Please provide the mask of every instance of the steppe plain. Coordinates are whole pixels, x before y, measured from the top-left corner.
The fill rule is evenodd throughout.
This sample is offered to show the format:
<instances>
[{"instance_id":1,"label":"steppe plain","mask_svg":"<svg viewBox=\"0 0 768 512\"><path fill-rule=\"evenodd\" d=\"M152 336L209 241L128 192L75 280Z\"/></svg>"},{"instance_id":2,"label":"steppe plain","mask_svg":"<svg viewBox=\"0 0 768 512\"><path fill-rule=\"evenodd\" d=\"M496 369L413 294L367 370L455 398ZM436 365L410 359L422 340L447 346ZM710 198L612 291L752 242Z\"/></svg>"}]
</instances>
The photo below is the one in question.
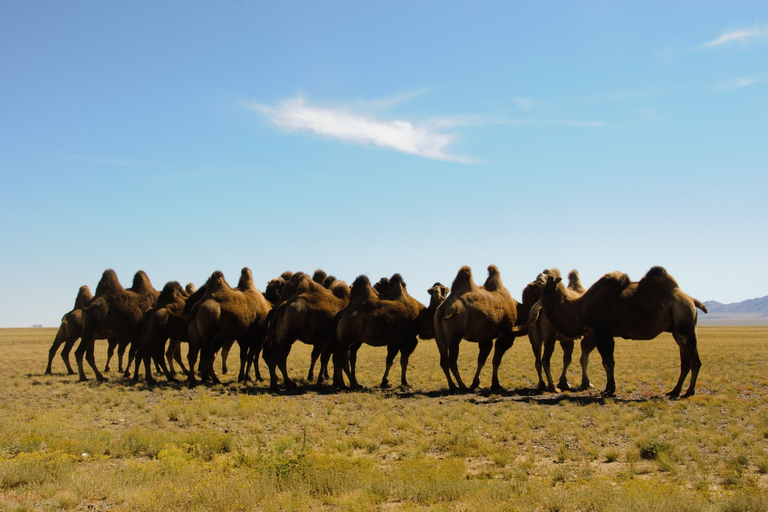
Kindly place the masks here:
<instances>
[{"instance_id":1,"label":"steppe plain","mask_svg":"<svg viewBox=\"0 0 768 512\"><path fill-rule=\"evenodd\" d=\"M594 390L559 393L539 392L528 337L518 338L503 360L499 376L507 392L495 395L484 389L468 394L448 394L434 341L420 341L409 364L410 389L378 389L386 350L363 346L358 359L358 377L366 390L342 391L306 383L310 349L297 341L289 359L291 375L300 383L298 392L269 393L267 381L238 385L233 371L221 377L225 384L192 388L160 379L156 387L134 384L117 373L115 360L107 383L77 382L56 356L52 375L43 375L55 328L0 329L0 511L306 510L393 511L437 510L768 511L768 327L699 327L699 349L703 363L695 397L677 400L665 399L679 372L678 348L668 334L651 341L616 341L616 397L600 397L606 379L597 352L592 355L590 369ZM471 379L478 346L463 341L460 365L465 380ZM577 346L569 375L572 385L581 382ZM106 341L96 341L97 363L102 366L106 358ZM556 380L562 365L559 347L552 360ZM481 386L490 386L489 364L482 375ZM237 350L231 351L229 367L237 368ZM400 382L397 362L389 381Z\"/></svg>"}]
</instances>

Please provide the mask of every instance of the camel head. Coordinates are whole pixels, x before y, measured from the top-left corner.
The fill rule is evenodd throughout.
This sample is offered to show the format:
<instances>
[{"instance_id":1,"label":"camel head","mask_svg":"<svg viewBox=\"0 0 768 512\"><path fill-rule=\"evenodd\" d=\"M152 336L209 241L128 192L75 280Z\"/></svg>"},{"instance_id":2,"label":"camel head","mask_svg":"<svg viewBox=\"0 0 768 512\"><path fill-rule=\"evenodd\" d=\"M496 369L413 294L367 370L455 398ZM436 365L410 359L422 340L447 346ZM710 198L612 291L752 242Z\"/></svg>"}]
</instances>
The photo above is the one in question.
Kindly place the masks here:
<instances>
[{"instance_id":1,"label":"camel head","mask_svg":"<svg viewBox=\"0 0 768 512\"><path fill-rule=\"evenodd\" d=\"M169 281L164 287L159 295L157 304L160 306L164 306L173 302L178 298L187 298L188 296L178 281Z\"/></svg>"},{"instance_id":2,"label":"camel head","mask_svg":"<svg viewBox=\"0 0 768 512\"><path fill-rule=\"evenodd\" d=\"M562 282L562 278L559 274L559 271L555 272L548 269L539 274L536 279L535 285L542 290L542 293L553 293L556 288L558 284Z\"/></svg>"},{"instance_id":3,"label":"camel head","mask_svg":"<svg viewBox=\"0 0 768 512\"><path fill-rule=\"evenodd\" d=\"M194 284L190 282L185 286L185 290L188 295L188 296L193 294L196 292L196 288Z\"/></svg>"},{"instance_id":4,"label":"camel head","mask_svg":"<svg viewBox=\"0 0 768 512\"><path fill-rule=\"evenodd\" d=\"M265 297L269 302L273 304L277 304L279 300L283 290L286 284L286 280L282 277L278 277L269 281L266 288L265 293Z\"/></svg>"},{"instance_id":5,"label":"camel head","mask_svg":"<svg viewBox=\"0 0 768 512\"><path fill-rule=\"evenodd\" d=\"M432 287L427 290L431 298L431 302L439 303L443 302L449 293L450 289L439 282L436 282Z\"/></svg>"}]
</instances>

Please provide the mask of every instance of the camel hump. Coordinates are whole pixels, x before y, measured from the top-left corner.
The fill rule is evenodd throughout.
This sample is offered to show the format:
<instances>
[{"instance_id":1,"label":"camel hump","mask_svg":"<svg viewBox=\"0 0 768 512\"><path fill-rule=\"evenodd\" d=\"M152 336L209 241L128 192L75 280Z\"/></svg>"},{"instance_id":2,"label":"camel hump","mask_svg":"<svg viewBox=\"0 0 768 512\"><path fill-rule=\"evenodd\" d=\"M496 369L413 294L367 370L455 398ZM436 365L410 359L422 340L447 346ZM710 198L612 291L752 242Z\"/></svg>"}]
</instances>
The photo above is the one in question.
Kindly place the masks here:
<instances>
[{"instance_id":1,"label":"camel hump","mask_svg":"<svg viewBox=\"0 0 768 512\"><path fill-rule=\"evenodd\" d=\"M614 271L604 275L599 281L600 282L622 289L627 287L632 283L628 275L619 271Z\"/></svg>"},{"instance_id":2,"label":"camel hump","mask_svg":"<svg viewBox=\"0 0 768 512\"><path fill-rule=\"evenodd\" d=\"M117 277L116 272L112 269L106 269L103 273L101 278L97 286L95 296L99 296L116 293L124 290Z\"/></svg>"},{"instance_id":3,"label":"camel hump","mask_svg":"<svg viewBox=\"0 0 768 512\"><path fill-rule=\"evenodd\" d=\"M585 292L586 290L581 281L580 276L577 270L574 269L569 272L568 276L569 282L567 288L573 291L581 294Z\"/></svg>"},{"instance_id":4,"label":"camel hump","mask_svg":"<svg viewBox=\"0 0 768 512\"><path fill-rule=\"evenodd\" d=\"M255 287L253 276L251 271L248 267L244 267L241 271L241 273L237 288L241 291L249 290Z\"/></svg>"},{"instance_id":5,"label":"camel hump","mask_svg":"<svg viewBox=\"0 0 768 512\"><path fill-rule=\"evenodd\" d=\"M350 288L350 302L359 302L369 299L373 291L370 283L370 279L365 275L360 275L354 280L352 285Z\"/></svg>"},{"instance_id":6,"label":"camel hump","mask_svg":"<svg viewBox=\"0 0 768 512\"><path fill-rule=\"evenodd\" d=\"M657 266L653 266L638 283L638 288L650 290L659 293L668 293L679 287L677 282L672 277L663 267Z\"/></svg>"},{"instance_id":7,"label":"camel hump","mask_svg":"<svg viewBox=\"0 0 768 512\"><path fill-rule=\"evenodd\" d=\"M185 290L188 295L191 295L195 293L196 291L196 285L195 287L194 283L190 282L185 286Z\"/></svg>"},{"instance_id":8,"label":"camel hump","mask_svg":"<svg viewBox=\"0 0 768 512\"><path fill-rule=\"evenodd\" d=\"M487 291L494 292L504 288L498 268L494 265L490 265L488 268L488 276L483 286Z\"/></svg>"},{"instance_id":9,"label":"camel hump","mask_svg":"<svg viewBox=\"0 0 768 512\"><path fill-rule=\"evenodd\" d=\"M350 289L346 282L339 280L334 280L329 288L333 295L342 300L349 301L350 295Z\"/></svg>"},{"instance_id":10,"label":"camel hump","mask_svg":"<svg viewBox=\"0 0 768 512\"><path fill-rule=\"evenodd\" d=\"M314 282L323 285L328 276L326 272L324 270L320 269L316 269L313 274L312 279Z\"/></svg>"},{"instance_id":11,"label":"camel hump","mask_svg":"<svg viewBox=\"0 0 768 512\"><path fill-rule=\"evenodd\" d=\"M73 309L77 309L80 308L90 300L94 297L93 296L88 286L84 285L79 288L78 292Z\"/></svg>"},{"instance_id":12,"label":"camel hump","mask_svg":"<svg viewBox=\"0 0 768 512\"><path fill-rule=\"evenodd\" d=\"M230 288L224 277L223 272L216 270L211 276L207 284L207 294L212 294L222 290Z\"/></svg>"},{"instance_id":13,"label":"camel hump","mask_svg":"<svg viewBox=\"0 0 768 512\"><path fill-rule=\"evenodd\" d=\"M178 281L169 281L163 288L158 298L157 304L163 306L175 301L177 298L184 297L186 294L185 290L183 289Z\"/></svg>"},{"instance_id":14,"label":"camel hump","mask_svg":"<svg viewBox=\"0 0 768 512\"><path fill-rule=\"evenodd\" d=\"M140 270L135 273L131 289L133 291L139 292L140 291L155 291L147 275L143 270Z\"/></svg>"},{"instance_id":15,"label":"camel hump","mask_svg":"<svg viewBox=\"0 0 768 512\"><path fill-rule=\"evenodd\" d=\"M474 287L471 268L465 265L460 268L455 279L454 280L451 287L454 294L458 294L465 293L472 290Z\"/></svg>"}]
</instances>

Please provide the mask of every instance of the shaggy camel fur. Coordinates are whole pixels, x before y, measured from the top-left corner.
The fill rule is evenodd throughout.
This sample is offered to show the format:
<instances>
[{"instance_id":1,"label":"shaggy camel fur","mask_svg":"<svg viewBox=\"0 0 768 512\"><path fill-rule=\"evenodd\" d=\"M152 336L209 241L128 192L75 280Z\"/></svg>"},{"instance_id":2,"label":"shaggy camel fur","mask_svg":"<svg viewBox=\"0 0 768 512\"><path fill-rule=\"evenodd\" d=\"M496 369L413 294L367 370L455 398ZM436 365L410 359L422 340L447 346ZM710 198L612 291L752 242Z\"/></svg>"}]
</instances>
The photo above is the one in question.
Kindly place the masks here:
<instances>
[{"instance_id":1,"label":"shaggy camel fur","mask_svg":"<svg viewBox=\"0 0 768 512\"><path fill-rule=\"evenodd\" d=\"M535 365L538 376L538 390L556 391L551 374L550 362L557 341L559 341L563 350L563 368L557 386L562 391L571 389L567 379L567 370L571 363L575 339L564 336L556 332L547 319L545 314L541 312L537 320L529 326L528 333L535 359ZM522 294L523 300L518 309L521 321L529 319L529 312L541 297L541 291L534 281L525 287ZM572 270L569 274L569 284L564 290L571 298L575 298L583 294L587 289L582 285L577 270ZM582 368L582 381L581 388L586 389L590 387L587 371L589 354L594 347L589 345L589 340L585 343L582 338L582 346L580 363ZM562 277L559 269L548 269L543 272L557 277ZM546 385L541 374L543 369L547 379Z\"/></svg>"},{"instance_id":2,"label":"shaggy camel fur","mask_svg":"<svg viewBox=\"0 0 768 512\"><path fill-rule=\"evenodd\" d=\"M349 303L349 289L344 282L334 281L335 287L333 291L324 286L328 276L323 271L316 271L312 280L308 275L301 272L294 274L286 287L293 290L294 295L283 302L276 309L265 346L265 358L268 364L270 373L270 388L274 390L279 389L276 368L280 368L285 388L295 388L295 383L289 378L287 370L287 358L294 342L298 340L313 346L310 380L317 357L323 354L318 380L318 386L327 374L327 364L331 354L327 349L333 349L333 338L331 326L335 315ZM341 291L346 288L346 293L335 294Z\"/></svg>"},{"instance_id":3,"label":"shaggy camel fur","mask_svg":"<svg viewBox=\"0 0 768 512\"><path fill-rule=\"evenodd\" d=\"M122 287L113 269L106 269L100 280L93 298L83 306L83 329L81 341L75 353L78 367L80 381L87 380L83 365L83 357L85 357L100 382L106 380L96 366L94 356L94 341L101 335L105 335L109 338L127 338L137 346L140 338L143 312L155 305L159 292L153 288L147 274L140 270L135 274L132 287L128 289Z\"/></svg>"},{"instance_id":4,"label":"shaggy camel fur","mask_svg":"<svg viewBox=\"0 0 768 512\"><path fill-rule=\"evenodd\" d=\"M470 389L478 388L480 373L496 339L493 361L492 385L491 389L495 391L503 389L498 381L498 370L503 354L512 346L515 336L525 333L527 325L516 327L518 304L503 285L498 268L491 264L488 268L488 278L483 286L477 286L473 280L470 267L466 266L461 267L452 285L451 292L443 303L438 307L434 318L437 344L440 355L440 365L445 374L450 391L467 389L460 376L457 363L460 341L464 339L478 343L479 352L476 372ZM456 379L455 385L451 376L451 371Z\"/></svg>"},{"instance_id":5,"label":"shaggy camel fur","mask_svg":"<svg viewBox=\"0 0 768 512\"><path fill-rule=\"evenodd\" d=\"M536 281L542 289L541 303L549 321L556 330L566 336L574 337L582 335L591 336L601 356L608 381L603 395L615 395L614 365L614 337L639 340L651 340L663 332L671 332L679 347L681 371L677 384L667 395L674 398L679 396L685 379L690 371L691 379L684 397L693 396L701 363L697 348L697 308L707 311L702 303L683 292L663 267L655 266L638 282L632 282L626 274L619 272L606 274L577 299L569 297L560 279L549 274L540 274Z\"/></svg>"},{"instance_id":6,"label":"shaggy camel fur","mask_svg":"<svg viewBox=\"0 0 768 512\"><path fill-rule=\"evenodd\" d=\"M203 381L212 380L215 384L220 382L213 369L213 363L216 352L225 341L237 340L240 347L241 363L238 381L244 381L248 374L251 361L249 355L254 353L263 344L264 324L270 305L254 284L251 271L246 267L241 270L240 281L237 288L230 287L225 280L222 271L215 271L208 281L205 295L192 309L189 334L190 338L188 382L192 385L195 381L193 369L200 351L200 372Z\"/></svg>"},{"instance_id":7,"label":"shaggy camel fur","mask_svg":"<svg viewBox=\"0 0 768 512\"><path fill-rule=\"evenodd\" d=\"M371 284L367 276L361 275L354 282L351 288L349 304L337 316L335 323L335 332L338 344L334 364L334 385L344 387L343 372L347 372L351 387L360 388L355 373L357 351L363 343L373 346L386 346L388 351L384 375L380 387L389 387L388 375L398 350L401 355L401 385L408 388L407 367L409 358L417 344L418 329L417 320L421 312L427 308L407 293L406 286L400 274L395 274L389 280L388 289L380 296Z\"/></svg>"}]
</instances>

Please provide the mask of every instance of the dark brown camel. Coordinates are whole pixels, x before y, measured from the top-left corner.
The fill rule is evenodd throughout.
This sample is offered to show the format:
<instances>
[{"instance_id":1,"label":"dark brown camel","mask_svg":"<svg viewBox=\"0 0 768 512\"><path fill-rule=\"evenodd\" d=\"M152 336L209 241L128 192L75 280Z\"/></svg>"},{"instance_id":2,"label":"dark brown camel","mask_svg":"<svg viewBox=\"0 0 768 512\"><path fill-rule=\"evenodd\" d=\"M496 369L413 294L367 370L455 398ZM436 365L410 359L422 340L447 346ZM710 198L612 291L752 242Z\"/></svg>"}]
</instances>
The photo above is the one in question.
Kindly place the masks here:
<instances>
[{"instance_id":1,"label":"dark brown camel","mask_svg":"<svg viewBox=\"0 0 768 512\"><path fill-rule=\"evenodd\" d=\"M156 305L145 312L143 318L142 336L136 353L134 374L133 376L134 382L138 381L140 363L144 362L146 381L151 384L155 382L151 369L151 359L164 371L169 381L175 380L175 375L167 368L163 359L163 353L167 339L175 340L171 345L178 348L180 341L187 341L187 324L182 313L189 294L176 280L166 283L158 298ZM173 356L179 353L175 349L168 357L172 368Z\"/></svg>"},{"instance_id":2,"label":"dark brown camel","mask_svg":"<svg viewBox=\"0 0 768 512\"><path fill-rule=\"evenodd\" d=\"M205 295L192 309L189 334L190 338L188 382L195 383L195 378L193 370L199 350L201 378L205 381L209 379L216 383L220 382L213 369L213 363L216 352L225 341L237 340L240 347L240 370L237 381L244 381L249 372L249 356L263 344L264 332L264 324L270 305L262 294L255 286L250 268L244 267L241 273L240 281L237 288L230 287L225 280L222 272L216 270L208 281Z\"/></svg>"},{"instance_id":3,"label":"dark brown camel","mask_svg":"<svg viewBox=\"0 0 768 512\"><path fill-rule=\"evenodd\" d=\"M87 380L83 365L83 357L85 357L100 382L106 380L96 366L94 356L94 341L101 335L111 338L126 338L131 340L131 344L138 344L140 340L143 312L155 305L159 292L153 288L147 274L140 270L135 274L132 287L128 289L123 288L113 270L109 269L104 271L93 298L83 306L83 329L81 341L75 353L78 367L80 381Z\"/></svg>"},{"instance_id":4,"label":"dark brown camel","mask_svg":"<svg viewBox=\"0 0 768 512\"><path fill-rule=\"evenodd\" d=\"M556 387L563 391L571 389L567 379L567 371L571 363L575 339L564 336L556 331L548 321L545 314L541 312L535 322L529 326L528 333L535 359L535 366L538 376L538 390L556 391L551 372L550 361L558 340L563 350L563 368ZM534 281L525 287L522 294L523 301L518 308L521 322L527 320L532 307L541 297L541 291ZM581 282L577 270L572 270L569 274L569 284L564 290L571 298L576 298L586 291ZM589 353L594 347L589 345L589 339L586 346L582 346L580 363L582 368L582 381L581 388L586 389L590 387L587 371ZM556 277L561 277L560 271L556 269L547 269L544 273L550 273ZM547 380L547 384L543 381L542 368Z\"/></svg>"},{"instance_id":5,"label":"dark brown camel","mask_svg":"<svg viewBox=\"0 0 768 512\"><path fill-rule=\"evenodd\" d=\"M560 279L549 274L540 274L536 281L542 289L541 307L551 324L559 333L570 337L591 336L601 356L607 379L604 395L615 395L614 365L614 337L639 340L651 340L663 332L671 332L679 348L681 370L677 384L667 395L674 398L679 396L688 373L692 376L684 397L692 396L695 392L696 382L701 365L697 347L697 307L706 313L706 307L699 301L684 293L664 268L655 266L638 282L632 282L626 274L619 272L607 273L578 298L569 298Z\"/></svg>"},{"instance_id":6,"label":"dark brown camel","mask_svg":"<svg viewBox=\"0 0 768 512\"><path fill-rule=\"evenodd\" d=\"M375 290L367 276L361 275L354 282L351 288L349 304L337 316L335 323L335 331L338 345L334 362L334 385L344 387L343 370L347 373L352 388L360 387L355 375L356 355L357 351L363 343L373 346L386 346L388 351L384 375L380 387L389 387L388 375L398 350L401 355L401 385L408 388L407 367L409 358L418 343L419 327L417 323L420 313L427 308L408 294L405 284L399 273L390 278L385 290L382 284L382 296Z\"/></svg>"},{"instance_id":7,"label":"dark brown camel","mask_svg":"<svg viewBox=\"0 0 768 512\"><path fill-rule=\"evenodd\" d=\"M287 358L294 342L298 340L313 346L310 380L315 362L320 355L324 354L318 378L319 385L327 374L327 364L330 357L334 339L331 326L335 315L349 303L349 289L345 283L335 280L328 282L327 275L322 275L317 271L311 280L307 274L300 272L293 275L285 288L293 291L294 295L286 300L277 307L273 321L270 327L265 355L270 371L270 388L274 390L279 389L276 368L280 368L285 388L295 387L287 373ZM323 286L327 282L332 289Z\"/></svg>"},{"instance_id":8,"label":"dark brown camel","mask_svg":"<svg viewBox=\"0 0 768 512\"><path fill-rule=\"evenodd\" d=\"M462 339L478 343L479 352L476 372L470 390L479 387L480 373L495 342L492 379L492 391L503 390L498 379L498 370L503 354L512 346L515 336L526 332L527 325L515 327L517 320L517 303L503 285L498 268L492 264L488 268L488 278L483 286L478 286L474 283L470 267L464 266L460 269L452 285L450 293L446 299L437 309L434 320L437 346L440 353L440 365L445 374L450 391L460 390L464 391L468 389L461 379L457 363L459 352L459 344ZM455 385L450 373L457 379Z\"/></svg>"}]
</instances>

